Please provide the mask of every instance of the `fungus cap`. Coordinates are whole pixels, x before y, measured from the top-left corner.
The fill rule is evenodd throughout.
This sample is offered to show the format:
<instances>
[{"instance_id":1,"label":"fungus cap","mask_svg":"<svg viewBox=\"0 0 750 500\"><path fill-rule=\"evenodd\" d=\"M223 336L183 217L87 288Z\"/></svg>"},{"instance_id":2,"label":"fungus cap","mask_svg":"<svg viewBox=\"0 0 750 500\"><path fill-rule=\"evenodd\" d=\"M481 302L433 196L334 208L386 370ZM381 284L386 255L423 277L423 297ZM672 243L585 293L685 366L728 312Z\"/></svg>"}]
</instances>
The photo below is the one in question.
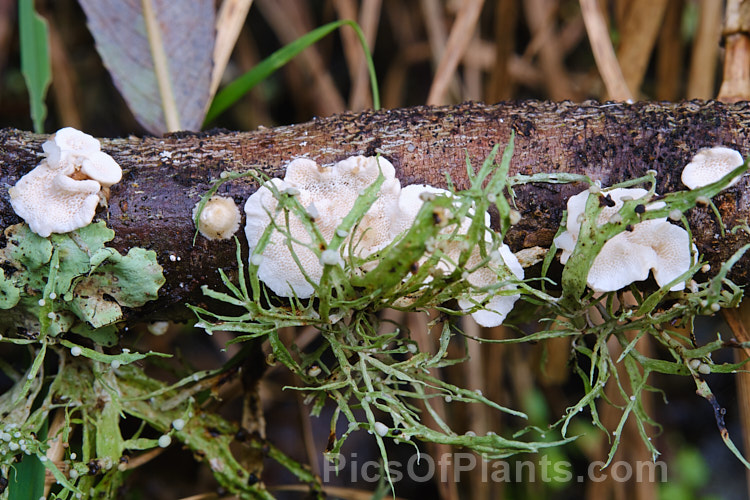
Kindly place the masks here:
<instances>
[{"instance_id":1,"label":"fungus cap","mask_svg":"<svg viewBox=\"0 0 750 500\"><path fill-rule=\"evenodd\" d=\"M458 306L465 311L471 310L476 302L486 302L483 307L471 313L472 318L481 326L488 327L493 327L501 325L514 306L515 302L520 298L520 294L504 295L490 293L476 294L469 297L458 298ZM490 286L498 282L498 268L504 264L518 280L524 279L524 271L517 258L506 244L502 244L488 266L481 267L469 275L466 279L473 285L477 287ZM479 263L478 251L476 249L467 263L467 267L473 267ZM516 286L510 285L504 285L501 290L513 290Z\"/></svg>"},{"instance_id":2,"label":"fungus cap","mask_svg":"<svg viewBox=\"0 0 750 500\"><path fill-rule=\"evenodd\" d=\"M330 242L344 218L351 210L361 192L373 183L382 172L384 179L378 197L364 216L356 232L348 236L342 247L344 253L348 252L350 240L354 242L354 251L358 257L367 257L390 242L392 219L398 216L398 199L401 184L395 177L395 167L385 158L355 156L337 163L332 167L322 167L310 159L296 159L289 163L284 179L273 179L269 181L282 196L296 196L303 207L314 207L314 221L323 238ZM279 296L310 297L314 291L313 283L319 282L323 272L323 264L308 246L312 241L303 223L291 212L289 218L289 232L296 241L292 245L293 251L309 281L297 265L290 251L284 234L275 230L263 252L263 258L258 268L258 276ZM272 217L280 228L285 228L286 224L283 212L277 212L278 201L267 183L249 197L245 205L246 221L245 231L252 254Z\"/></svg>"},{"instance_id":3,"label":"fungus cap","mask_svg":"<svg viewBox=\"0 0 750 500\"><path fill-rule=\"evenodd\" d=\"M729 173L743 164L744 160L741 154L736 150L721 146L702 149L694 156L689 164L684 167L681 177L682 183L690 189L696 189L716 182ZM731 181L726 187L734 186L740 179L739 176Z\"/></svg>"},{"instance_id":4,"label":"fungus cap","mask_svg":"<svg viewBox=\"0 0 750 500\"><path fill-rule=\"evenodd\" d=\"M9 191L11 203L15 213L26 221L33 232L43 237L47 237L52 233L66 233L87 225L92 222L99 199L100 186L97 182L88 180L77 181L72 179L57 169L50 168L46 160L21 178Z\"/></svg>"},{"instance_id":5,"label":"fungus cap","mask_svg":"<svg viewBox=\"0 0 750 500\"><path fill-rule=\"evenodd\" d=\"M219 196L212 196L205 204L203 209L200 214L198 221L198 228L201 234L209 240L226 239L230 238L239 228L241 220L241 215L238 207L232 198ZM193 208L193 219L195 220L200 203Z\"/></svg>"},{"instance_id":6,"label":"fungus cap","mask_svg":"<svg viewBox=\"0 0 750 500\"><path fill-rule=\"evenodd\" d=\"M65 233L87 225L93 220L96 208L102 195L107 196L109 192L107 188L121 179L122 172L118 164L108 155L100 151L99 141L89 135L69 127L56 131L42 146L47 157L34 169L22 177L9 191L12 206L15 212L27 222L32 231L46 238L52 233Z\"/></svg>"},{"instance_id":7,"label":"fungus cap","mask_svg":"<svg viewBox=\"0 0 750 500\"><path fill-rule=\"evenodd\" d=\"M567 211L566 230L553 240L557 248L563 250L560 259L561 263L565 264L573 251L579 235L581 226L581 220L584 215L585 207L590 191L586 190L570 197L567 202ZM648 194L647 190L640 188L615 188L602 190L600 195L609 197L612 205L603 207L599 213L597 220L597 225L603 225L616 216L626 200L636 200L642 198ZM662 208L666 205L658 201L647 204L646 210L652 210Z\"/></svg>"},{"instance_id":8,"label":"fungus cap","mask_svg":"<svg viewBox=\"0 0 750 500\"><path fill-rule=\"evenodd\" d=\"M122 171L120 167L113 158L109 155L100 151L95 151L82 158L80 171L90 179L96 181L103 187L109 187L121 180L122 176Z\"/></svg>"},{"instance_id":9,"label":"fungus cap","mask_svg":"<svg viewBox=\"0 0 750 500\"><path fill-rule=\"evenodd\" d=\"M632 230L619 233L605 242L594 260L587 276L587 284L593 290L599 292L607 292L621 289L633 282L646 280L652 270L658 286L664 286L678 277L689 269L691 261L691 251L696 252L695 245L691 244L687 230L668 222L666 218L657 218L640 222L633 225ZM581 221L589 191L584 191L568 199L568 211L565 231L555 238L554 243L562 252L560 257L561 263L565 264L575 248L580 231ZM643 197L648 191L638 188L618 188L601 192L610 195L615 206L602 208L597 221L600 226L605 223L622 208L624 196L636 199ZM661 202L649 204L646 210L660 208L665 205ZM673 291L684 289L684 283L678 283L669 288Z\"/></svg>"},{"instance_id":10,"label":"fungus cap","mask_svg":"<svg viewBox=\"0 0 750 500\"><path fill-rule=\"evenodd\" d=\"M48 162L51 168L58 168L68 161L70 156L79 156L86 157L93 153L100 152L100 142L92 136L71 127L66 127L59 130L48 139L42 146L44 152L46 153Z\"/></svg>"},{"instance_id":11,"label":"fungus cap","mask_svg":"<svg viewBox=\"0 0 750 500\"><path fill-rule=\"evenodd\" d=\"M472 318L481 326L490 327L501 325L520 295L491 295L491 293L478 293L458 298L459 307L464 311L475 309L476 304L486 302L483 307L471 313ZM479 288L491 286L498 282L499 268L505 265L517 279L523 279L525 273L518 260L507 245L502 244L488 266L484 266L469 274L465 279L472 285ZM402 188L399 205L404 216L400 232L406 229L412 224L424 201L424 193L435 195L451 195L450 191L426 185L410 185ZM442 248L447 259L441 259L436 267L449 273L453 271L461 253L463 241L451 240ZM479 249L475 247L466 264L466 268L475 268L481 261ZM471 219L468 217L460 222L456 236L466 234L471 224ZM455 228L450 225L440 232L447 236L453 233ZM484 216L486 228L490 226L490 216L486 212ZM486 232L485 239L488 243L492 241L492 235ZM502 286L502 290L514 289L513 285Z\"/></svg>"}]
</instances>

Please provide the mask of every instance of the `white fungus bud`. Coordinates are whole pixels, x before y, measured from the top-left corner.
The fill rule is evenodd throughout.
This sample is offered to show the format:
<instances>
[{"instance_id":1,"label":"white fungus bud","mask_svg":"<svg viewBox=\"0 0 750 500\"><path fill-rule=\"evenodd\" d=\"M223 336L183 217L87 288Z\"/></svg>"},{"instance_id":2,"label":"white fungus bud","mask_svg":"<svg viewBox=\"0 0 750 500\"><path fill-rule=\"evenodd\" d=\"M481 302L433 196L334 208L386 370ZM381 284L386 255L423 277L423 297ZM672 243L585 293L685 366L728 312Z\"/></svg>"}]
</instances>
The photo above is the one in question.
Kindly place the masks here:
<instances>
[{"instance_id":1,"label":"white fungus bud","mask_svg":"<svg viewBox=\"0 0 750 500\"><path fill-rule=\"evenodd\" d=\"M696 370L700 367L701 363L701 360L699 359L694 358L689 360L688 364L691 369Z\"/></svg>"},{"instance_id":2,"label":"white fungus bud","mask_svg":"<svg viewBox=\"0 0 750 500\"><path fill-rule=\"evenodd\" d=\"M180 431L184 428L185 424L185 420L179 418L172 421L172 426L175 430Z\"/></svg>"},{"instance_id":3,"label":"white fungus bud","mask_svg":"<svg viewBox=\"0 0 750 500\"><path fill-rule=\"evenodd\" d=\"M709 365L705 363L701 363L701 364L698 369L698 372L704 375L710 374L711 373L711 369Z\"/></svg>"},{"instance_id":4,"label":"white fungus bud","mask_svg":"<svg viewBox=\"0 0 750 500\"><path fill-rule=\"evenodd\" d=\"M167 434L163 434L165 435L160 436L158 440L158 445L162 448L167 448L171 443L171 437Z\"/></svg>"},{"instance_id":5,"label":"white fungus bud","mask_svg":"<svg viewBox=\"0 0 750 500\"><path fill-rule=\"evenodd\" d=\"M702 273L706 273L710 271L711 267L710 264L704 264L700 269Z\"/></svg>"},{"instance_id":6,"label":"white fungus bud","mask_svg":"<svg viewBox=\"0 0 750 500\"><path fill-rule=\"evenodd\" d=\"M241 219L241 215L239 209L232 198L219 196L212 196L205 204L198 219L198 227L201 234L209 240L226 239L230 238L239 228ZM197 216L200 203L193 208L193 219Z\"/></svg>"},{"instance_id":7,"label":"white fungus bud","mask_svg":"<svg viewBox=\"0 0 750 500\"><path fill-rule=\"evenodd\" d=\"M718 312L721 308L720 304L718 303L712 303L710 306L711 311L716 312Z\"/></svg>"},{"instance_id":8,"label":"white fungus bud","mask_svg":"<svg viewBox=\"0 0 750 500\"><path fill-rule=\"evenodd\" d=\"M682 219L682 213L679 209L675 209L669 212L669 219L676 222Z\"/></svg>"},{"instance_id":9,"label":"white fungus bud","mask_svg":"<svg viewBox=\"0 0 750 500\"><path fill-rule=\"evenodd\" d=\"M621 215L617 212L616 211L609 219L609 223L616 224L621 224L623 220Z\"/></svg>"},{"instance_id":10,"label":"white fungus bud","mask_svg":"<svg viewBox=\"0 0 750 500\"><path fill-rule=\"evenodd\" d=\"M77 346L75 346L70 349L70 351L71 355L75 357L80 356L82 353L82 351L81 347Z\"/></svg>"},{"instance_id":11,"label":"white fungus bud","mask_svg":"<svg viewBox=\"0 0 750 500\"><path fill-rule=\"evenodd\" d=\"M708 197L704 196L698 196L696 199L696 203L701 206L706 206L710 203L710 199Z\"/></svg>"}]
</instances>

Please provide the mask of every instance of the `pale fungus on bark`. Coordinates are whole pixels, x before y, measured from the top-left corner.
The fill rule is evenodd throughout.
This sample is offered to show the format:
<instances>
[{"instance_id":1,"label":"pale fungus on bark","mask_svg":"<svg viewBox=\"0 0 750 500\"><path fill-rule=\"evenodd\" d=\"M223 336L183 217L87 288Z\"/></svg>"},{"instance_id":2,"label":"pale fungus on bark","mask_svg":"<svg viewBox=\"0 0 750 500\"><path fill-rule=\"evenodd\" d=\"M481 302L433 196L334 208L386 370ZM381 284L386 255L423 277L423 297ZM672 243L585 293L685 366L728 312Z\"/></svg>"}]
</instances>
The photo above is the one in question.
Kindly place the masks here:
<instances>
[{"instance_id":1,"label":"pale fungus on bark","mask_svg":"<svg viewBox=\"0 0 750 500\"><path fill-rule=\"evenodd\" d=\"M395 169L389 161L383 158L355 156L337 163L331 167L323 167L308 159L295 159L288 165L284 179L272 179L250 196L245 205L246 221L245 231L252 256L262 234L273 218L280 229L287 230L283 212L278 210L278 202L273 193L271 186L283 196L296 196L327 242L333 238L345 216L350 212L360 193L374 182L382 171L384 179L377 199L364 216L355 234L349 235L342 246L345 256L349 247L348 241L353 238L355 254L359 257L367 257L391 240L391 219L398 216L397 212L400 183L395 177ZM283 233L275 230L258 263L258 276L277 295L287 297L294 295L301 298L311 297L315 289L310 281L318 283L323 274L323 265L337 265L339 260L326 253L321 260L309 246L312 240L302 221L289 213L289 231L294 239L292 249L309 281L295 263Z\"/></svg>"},{"instance_id":2,"label":"pale fungus on bark","mask_svg":"<svg viewBox=\"0 0 750 500\"><path fill-rule=\"evenodd\" d=\"M681 177L682 183L690 189L696 189L713 183L718 181L733 170L741 166L744 162L742 155L736 150L721 146L702 149L694 156L689 164L684 167ZM730 187L736 184L740 179L739 175L733 179L726 187Z\"/></svg>"},{"instance_id":3,"label":"pale fungus on bark","mask_svg":"<svg viewBox=\"0 0 750 500\"><path fill-rule=\"evenodd\" d=\"M59 131L42 145L46 156L38 166L22 177L9 191L12 206L15 212L27 222L32 231L43 237L47 237L52 233L66 233L90 224L93 219L98 204L108 197L108 188L121 179L122 172L118 164L108 155L100 151L99 141L89 135L67 126Z\"/></svg>"},{"instance_id":4,"label":"pale fungus on bark","mask_svg":"<svg viewBox=\"0 0 750 500\"><path fill-rule=\"evenodd\" d=\"M272 179L258 189L245 203L246 223L245 230L250 250L250 263L258 267L258 277L278 296L307 298L312 295L326 265L342 265L349 252L350 242L356 257L366 258L389 244L412 225L424 201L438 195L451 194L445 190L423 185L401 187L392 164L383 158L356 156L342 161L329 168L319 166L310 159L296 159L289 164L284 179ZM505 244L492 254L488 265L466 274L465 279L475 288L488 288L486 292L468 294L457 299L463 311L471 311L475 320L482 326L495 326L501 323L520 295L500 295L494 288L503 274L508 274L509 280L523 278L523 270L514 255ZM276 196L295 196L326 242L330 242L335 235L345 239L340 252L325 248L319 248L319 258L310 247L312 239L302 221L291 211L287 221ZM444 253L436 267L436 272L453 272L462 251L467 249L466 233L472 221L468 217L461 221L453 240L446 239L435 245L427 244L427 251L431 253L438 249ZM351 235L341 227L341 223L363 191L376 180L381 172L384 178L377 198ZM447 236L455 229L451 209L441 209L440 224L446 227L440 231ZM262 253L255 251L260 239L273 218L276 227ZM475 268L482 261L478 249L474 249L466 268ZM503 285L501 290L514 289L513 285ZM493 237L487 232L485 239L490 243ZM485 214L485 224L489 227L489 214ZM510 269L511 273L502 273L501 267Z\"/></svg>"},{"instance_id":5,"label":"pale fungus on bark","mask_svg":"<svg viewBox=\"0 0 750 500\"><path fill-rule=\"evenodd\" d=\"M658 286L664 286L676 279L688 270L691 264L691 251L697 253L685 229L668 222L667 218L658 218L640 222L611 238L604 244L594 260L587 277L587 285L596 292L607 292L621 289L634 282L646 280L652 270ZM586 202L590 192L586 190L570 198L567 203L567 216L566 231L555 238L554 243L562 252L560 257L561 263L565 264L575 249L578 240ZM608 197L608 205L603 208L598 217L597 224L602 225L608 222L622 223L612 221L613 216L618 213L626 199L638 199L648 194L646 190L638 188L616 188L609 190L603 190L601 195ZM656 202L644 207L645 210L664 207L662 202ZM671 286L672 291L682 290L686 286L682 281Z\"/></svg>"},{"instance_id":6,"label":"pale fungus on bark","mask_svg":"<svg viewBox=\"0 0 750 500\"><path fill-rule=\"evenodd\" d=\"M212 196L205 204L199 215L200 202L193 208L193 219L197 224L199 232L205 237L210 240L222 240L231 238L237 231L240 227L241 217L240 211L233 199L229 197L217 196Z\"/></svg>"},{"instance_id":7,"label":"pale fungus on bark","mask_svg":"<svg viewBox=\"0 0 750 500\"><path fill-rule=\"evenodd\" d=\"M501 324L520 296L519 294L503 295L492 293L479 293L457 298L459 306L464 311L475 309L477 304L485 302L484 306L471 313L472 317L479 325L487 327L497 326ZM524 278L524 272L518 260L507 245L503 244L492 254L489 264L467 274L465 279L474 287L490 287L498 282L498 270L504 264L519 281ZM402 188L399 205L405 216L400 219L402 224L401 230L407 229L413 222L423 202L431 196L440 195L452 195L449 191L425 185L412 185ZM454 270L465 243L461 236L467 234L471 221L470 217L460 222L459 228L452 240L443 242L441 250L445 256L437 264L437 268L449 273ZM466 268L474 268L482 261L478 248L474 248L466 264ZM446 235L453 233L453 227L448 226L440 232ZM485 227L490 227L490 215L485 213ZM492 240L491 235L486 231L485 239L489 244ZM501 290L510 290L515 287L506 284Z\"/></svg>"}]
</instances>

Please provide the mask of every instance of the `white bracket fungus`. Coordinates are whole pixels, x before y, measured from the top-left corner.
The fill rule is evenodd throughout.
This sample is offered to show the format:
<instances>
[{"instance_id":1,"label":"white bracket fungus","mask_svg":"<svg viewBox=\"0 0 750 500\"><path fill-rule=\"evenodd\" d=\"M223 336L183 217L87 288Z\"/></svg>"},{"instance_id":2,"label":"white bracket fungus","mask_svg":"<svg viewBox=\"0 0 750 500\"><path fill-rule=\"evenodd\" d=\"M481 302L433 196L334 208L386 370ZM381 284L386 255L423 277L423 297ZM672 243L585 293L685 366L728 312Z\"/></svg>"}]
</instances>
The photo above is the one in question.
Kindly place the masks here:
<instances>
[{"instance_id":1,"label":"white bracket fungus","mask_svg":"<svg viewBox=\"0 0 750 500\"><path fill-rule=\"evenodd\" d=\"M336 233L356 243L355 250L358 257L367 257L387 245L398 235L411 226L425 198L425 194L451 194L444 190L421 185L401 187L392 164L383 158L356 156L342 161L329 168L320 167L310 159L296 159L289 164L284 179L273 179L268 182L280 193L298 197L299 202L307 211L325 240L330 241ZM293 239L292 248L304 273L298 268L287 244L286 235L276 230L261 255L254 252L261 236L270 222L270 214L281 229L287 228L283 213L277 213L278 203L268 183L258 189L245 203L246 223L245 230L251 253L250 263L258 266L258 276L278 296L306 298L313 294L314 288L305 275L313 282L319 282L325 265L341 265L338 253L325 249L319 259L309 247L311 238L301 221L293 214L289 214L289 232ZM459 306L464 310L476 309L476 304L487 301L486 307L471 314L483 327L500 325L519 296L496 295L487 300L487 293L477 296L459 298ZM508 246L502 245L490 265L467 275L466 279L475 287L489 287L498 282L497 268L504 261L518 279L523 279L523 270ZM376 180L381 171L385 179L376 200L365 215L354 233L341 235L340 224L350 211L361 192ZM451 271L461 252L463 241L450 241L441 247L446 257L437 264L438 270ZM468 260L467 267L474 267L481 261L478 251ZM465 234L471 222L467 219L458 233ZM345 257L350 245L345 243L342 247ZM489 225L489 214L485 220Z\"/></svg>"},{"instance_id":2,"label":"white bracket fungus","mask_svg":"<svg viewBox=\"0 0 750 500\"><path fill-rule=\"evenodd\" d=\"M100 142L89 135L72 128L68 127L58 131L42 146L46 156L39 165L20 179L9 191L12 206L16 214L27 222L32 231L43 237L47 237L52 233L66 233L90 224L102 196L106 198L109 187L121 179L122 171L112 157L100 151Z\"/></svg>"},{"instance_id":3,"label":"white bracket fungus","mask_svg":"<svg viewBox=\"0 0 750 500\"><path fill-rule=\"evenodd\" d=\"M219 196L212 196L205 204L198 219L198 228L200 233L209 240L224 239L230 238L239 228L241 220L241 215L238 207L232 198ZM200 203L197 203L193 210L193 219L195 220Z\"/></svg>"},{"instance_id":4,"label":"white bracket fungus","mask_svg":"<svg viewBox=\"0 0 750 500\"><path fill-rule=\"evenodd\" d=\"M691 249L695 252L695 246L691 244L688 233L685 229L667 222L667 217L638 222L632 228L616 235L605 243L590 268L587 278L587 284L593 291L604 292L619 290L633 282L647 279L652 270L656 281L661 287L674 280L689 269L691 262ZM567 203L567 216L566 231L555 238L554 243L562 252L560 257L561 263L565 264L575 248L580 231L581 223L587 199L590 193L586 190L570 198ZM611 198L613 205L604 207L599 214L597 224L602 225L610 221L618 213L626 199L638 199L647 194L646 190L638 188L601 190ZM678 283L671 288L672 292L684 289L684 283ZM664 205L660 202L655 202L645 209L659 208Z\"/></svg>"},{"instance_id":5,"label":"white bracket fungus","mask_svg":"<svg viewBox=\"0 0 750 500\"><path fill-rule=\"evenodd\" d=\"M352 208L360 192L374 182L382 171L385 178L377 199L363 218L358 231L348 238L355 238L357 255L364 258L379 249L391 239L391 219L397 216L400 183L395 177L395 170L392 164L383 158L356 156L340 162L329 168L319 166L314 161L307 159L295 159L288 165L284 179L274 179L270 181L279 192L298 197L300 203L314 219L318 229L325 240L330 241L344 218ZM315 290L297 266L287 246L285 236L276 230L263 253L263 258L258 268L258 276L277 295L287 297L295 295L301 298L310 297ZM283 213L276 214L278 203L269 187L264 184L245 203L246 222L245 231L252 254L262 234L270 222L269 214L275 214L275 221L282 229L286 226ZM318 283L323 273L323 264L305 244L311 244L311 238L304 226L294 215L289 215L289 227L292 237L300 243L293 243L294 253L308 277Z\"/></svg>"},{"instance_id":6,"label":"white bracket fungus","mask_svg":"<svg viewBox=\"0 0 750 500\"><path fill-rule=\"evenodd\" d=\"M716 182L744 163L744 159L738 151L722 146L717 146L700 150L683 170L681 177L682 183L690 189L696 189ZM727 188L736 184L741 178L736 176L727 186Z\"/></svg>"},{"instance_id":7,"label":"white bracket fungus","mask_svg":"<svg viewBox=\"0 0 750 500\"><path fill-rule=\"evenodd\" d=\"M524 276L524 271L518 260L507 245L502 244L492 256L488 266L484 266L466 276L467 282L476 287L488 287L498 282L497 268L504 263L520 281ZM413 222L423 202L432 194L452 195L449 191L425 185L410 185L402 188L399 204L401 210L404 215L401 219L402 225L399 232L407 229ZM473 312L472 317L480 326L491 327L500 325L521 295L513 295L494 295L489 299L484 307ZM449 272L453 271L463 249L463 240L450 240L441 249L448 260L442 258L437 264L437 268ZM487 299L488 294L481 294L468 297L458 297L459 308L465 311L473 309L475 305ZM466 264L466 268L474 268L482 261L479 252L475 247ZM456 236L467 234L471 221L468 217L462 223ZM490 215L485 213L485 226L490 227ZM491 242L492 238L488 230L485 234L485 241ZM452 233L452 228L448 227L441 232L446 235ZM512 286L503 286L504 291L513 288Z\"/></svg>"}]
</instances>

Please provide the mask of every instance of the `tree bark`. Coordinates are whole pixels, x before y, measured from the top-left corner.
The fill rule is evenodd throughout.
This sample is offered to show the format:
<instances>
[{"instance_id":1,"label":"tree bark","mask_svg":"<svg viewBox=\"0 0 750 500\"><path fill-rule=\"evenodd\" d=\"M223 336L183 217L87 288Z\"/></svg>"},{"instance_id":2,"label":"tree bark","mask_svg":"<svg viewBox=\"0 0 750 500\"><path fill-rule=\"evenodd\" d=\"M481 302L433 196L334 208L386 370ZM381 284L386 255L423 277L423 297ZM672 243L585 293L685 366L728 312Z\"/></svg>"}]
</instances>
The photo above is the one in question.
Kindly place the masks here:
<instances>
[{"instance_id":1,"label":"tree bark","mask_svg":"<svg viewBox=\"0 0 750 500\"><path fill-rule=\"evenodd\" d=\"M512 130L517 134L510 175L555 172L586 174L607 186L656 170L660 194L684 188L679 181L682 168L700 148L721 144L737 149L745 156L750 152L750 111L745 104L694 101L680 103L583 103L515 102L489 106L472 102L450 107L420 107L340 115L295 125L245 132L215 130L200 134L178 133L159 138L102 139L102 149L113 156L124 169L123 180L112 188L108 212L100 214L117 233L112 245L122 252L135 245L155 250L167 280L158 301L146 305L141 312L151 317L168 316L173 318L188 317L185 307L172 308L185 302L204 303L199 285L219 286L218 267L231 272L236 266L233 241L209 241L200 236L193 247L192 208L222 171L243 171L254 166L270 176L283 176L284 165L295 157L306 156L326 165L352 155L380 153L394 164L402 184L423 183L444 187L447 173L459 188L467 187L466 156L478 167L495 144L506 145ZM508 234L507 241L514 251L537 245L549 246L560 222L567 198L585 188L581 185L536 184L516 188L516 205L523 218ZM0 228L19 222L9 203L7 189L41 160L43 136L12 129L0 129ZM715 269L750 238L744 231L721 236L717 220L709 208L695 208L688 215L698 250ZM714 198L727 229L750 219L750 184L746 175L738 184ZM233 197L240 207L257 186L247 179L224 184L218 194ZM743 258L736 266L730 278L743 285L750 281L750 260Z\"/></svg>"}]
</instances>

